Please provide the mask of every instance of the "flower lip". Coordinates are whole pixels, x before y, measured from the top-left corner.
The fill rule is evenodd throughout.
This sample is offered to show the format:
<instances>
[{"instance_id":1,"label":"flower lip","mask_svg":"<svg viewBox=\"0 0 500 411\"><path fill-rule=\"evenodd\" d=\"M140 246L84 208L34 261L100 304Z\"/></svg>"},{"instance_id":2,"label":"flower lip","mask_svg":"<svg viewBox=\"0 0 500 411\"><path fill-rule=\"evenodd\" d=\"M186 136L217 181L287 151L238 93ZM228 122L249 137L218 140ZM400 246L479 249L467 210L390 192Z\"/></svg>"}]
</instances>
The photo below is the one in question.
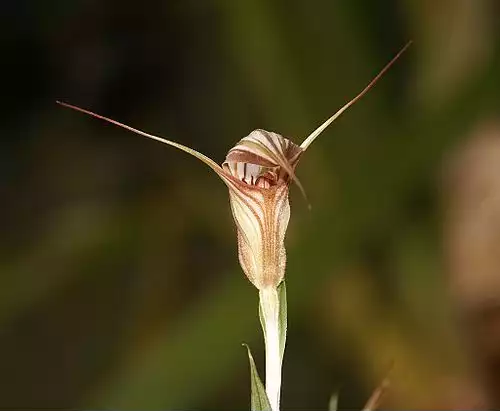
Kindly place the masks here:
<instances>
[{"instance_id":1,"label":"flower lip","mask_svg":"<svg viewBox=\"0 0 500 411\"><path fill-rule=\"evenodd\" d=\"M256 186L266 189L278 184L288 184L291 179L298 182L294 174L294 170L300 156L304 150L291 141L276 133L263 130L257 129L239 141L228 153L222 167L231 176L249 185Z\"/></svg>"},{"instance_id":2,"label":"flower lip","mask_svg":"<svg viewBox=\"0 0 500 411\"><path fill-rule=\"evenodd\" d=\"M263 167L256 164L240 161L238 162L226 162L222 165L224 170L233 177L250 186L257 186L263 188L268 188L279 183L279 167Z\"/></svg>"}]
</instances>

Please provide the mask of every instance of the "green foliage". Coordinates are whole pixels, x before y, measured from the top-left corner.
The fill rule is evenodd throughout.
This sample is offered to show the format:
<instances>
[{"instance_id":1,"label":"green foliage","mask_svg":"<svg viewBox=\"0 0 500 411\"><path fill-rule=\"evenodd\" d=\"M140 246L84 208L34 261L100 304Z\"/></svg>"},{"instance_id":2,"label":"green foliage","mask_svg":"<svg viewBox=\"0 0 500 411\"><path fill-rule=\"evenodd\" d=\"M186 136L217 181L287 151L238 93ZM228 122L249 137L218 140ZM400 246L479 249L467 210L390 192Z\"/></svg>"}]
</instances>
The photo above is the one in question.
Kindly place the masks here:
<instances>
[{"instance_id":1,"label":"green foliage","mask_svg":"<svg viewBox=\"0 0 500 411\"><path fill-rule=\"evenodd\" d=\"M265 388L258 374L254 360L248 345L244 344L247 349L250 367L251 391L251 411L271 411L271 407L266 393Z\"/></svg>"}]
</instances>

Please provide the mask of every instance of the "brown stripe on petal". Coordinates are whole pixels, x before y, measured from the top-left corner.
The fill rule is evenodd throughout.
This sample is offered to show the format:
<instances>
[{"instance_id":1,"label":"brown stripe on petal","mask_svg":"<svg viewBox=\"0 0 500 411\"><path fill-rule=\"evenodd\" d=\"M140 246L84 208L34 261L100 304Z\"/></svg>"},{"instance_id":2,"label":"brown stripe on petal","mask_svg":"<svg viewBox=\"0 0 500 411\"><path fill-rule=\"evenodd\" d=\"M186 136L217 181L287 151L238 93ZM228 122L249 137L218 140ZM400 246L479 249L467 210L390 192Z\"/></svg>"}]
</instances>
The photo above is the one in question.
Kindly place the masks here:
<instances>
[{"instance_id":1,"label":"brown stripe on petal","mask_svg":"<svg viewBox=\"0 0 500 411\"><path fill-rule=\"evenodd\" d=\"M304 152L304 150L299 146L289 140L287 140L288 144L286 155L287 159L294 168L296 166L298 161L300 157Z\"/></svg>"},{"instance_id":2,"label":"brown stripe on petal","mask_svg":"<svg viewBox=\"0 0 500 411\"><path fill-rule=\"evenodd\" d=\"M285 178L287 175L296 181L302 191L301 184L295 176L294 171L295 166L300 154L302 153L302 149L289 140L275 133L270 133L264 130L260 130L263 134L272 150L272 152L276 154L277 160L282 168L283 168L280 173L280 177ZM275 136L281 137L277 139ZM280 147L277 146L278 143Z\"/></svg>"},{"instance_id":3,"label":"brown stripe on petal","mask_svg":"<svg viewBox=\"0 0 500 411\"><path fill-rule=\"evenodd\" d=\"M230 191L230 196L231 208L237 228L239 257L243 270L252 283L258 287L259 279L260 266L259 262L262 254L261 247L264 242L263 235L265 231L264 218L264 212L256 199L244 194L240 191ZM260 203L263 204L263 198Z\"/></svg>"},{"instance_id":4,"label":"brown stripe on petal","mask_svg":"<svg viewBox=\"0 0 500 411\"><path fill-rule=\"evenodd\" d=\"M226 161L246 161L258 164L267 165L271 164L276 167L281 167L279 175L284 176L283 170L301 187L300 183L294 174L294 170L300 154L303 150L292 142L279 134L259 129L254 131L240 141L228 154Z\"/></svg>"},{"instance_id":5,"label":"brown stripe on petal","mask_svg":"<svg viewBox=\"0 0 500 411\"><path fill-rule=\"evenodd\" d=\"M262 233L264 229L264 213L262 205L264 201L264 197L258 198L254 197L245 192L239 191L232 191L231 194L235 196L241 204L245 205L245 210L251 212L254 219L259 228L259 232Z\"/></svg>"},{"instance_id":6,"label":"brown stripe on petal","mask_svg":"<svg viewBox=\"0 0 500 411\"><path fill-rule=\"evenodd\" d=\"M294 179L303 191L294 174L294 169L303 150L292 142L278 134L261 130L255 130L248 136L239 141L234 148L230 150L222 167L229 174L239 183L234 183L232 178L229 185L231 207L238 233L238 252L240 263L249 280L259 289L271 286L276 287L283 280L286 263L286 253L284 245L284 239L290 216L290 208L288 197L290 179Z\"/></svg>"},{"instance_id":7,"label":"brown stripe on petal","mask_svg":"<svg viewBox=\"0 0 500 411\"><path fill-rule=\"evenodd\" d=\"M238 252L241 265L246 275L255 286L260 289L270 285L277 286L284 276L286 257L284 245L284 239L290 212L288 200L288 184L279 184L264 190L248 185L246 190L230 191L231 205L238 232Z\"/></svg>"},{"instance_id":8,"label":"brown stripe on petal","mask_svg":"<svg viewBox=\"0 0 500 411\"><path fill-rule=\"evenodd\" d=\"M272 161L265 158L259 153L251 151L248 147L242 146L236 146L230 150L226 156L225 163L236 162L245 162L263 166L266 167L274 167L277 165Z\"/></svg>"},{"instance_id":9,"label":"brown stripe on petal","mask_svg":"<svg viewBox=\"0 0 500 411\"><path fill-rule=\"evenodd\" d=\"M302 149L289 140L286 139L280 135L262 130L257 130L262 138L258 141L254 141L255 144L260 145L261 149L265 147L264 151L273 158L277 165L281 166L280 176L285 177L285 172L291 179L295 181L305 196L305 193L301 184L295 175L294 170L298 158L296 151L302 152ZM285 139L293 150L289 149L283 152L277 145L277 141L285 141ZM291 163L289 156L291 153L296 163Z\"/></svg>"},{"instance_id":10,"label":"brown stripe on petal","mask_svg":"<svg viewBox=\"0 0 500 411\"><path fill-rule=\"evenodd\" d=\"M289 140L278 134L273 132L269 132L261 129L257 129L239 141L229 152L226 158L226 162L233 161L244 161L265 166L281 166L287 168L292 168L295 164L290 161L292 157L295 162L298 158L298 153L303 152L300 147Z\"/></svg>"},{"instance_id":11,"label":"brown stripe on petal","mask_svg":"<svg viewBox=\"0 0 500 411\"><path fill-rule=\"evenodd\" d=\"M276 133L269 132L259 129L253 132L246 138L241 141L241 143L248 147L255 147L260 153L260 155L274 162L274 165L287 167L288 163L288 159L286 159L284 151L279 147L277 146L276 141L282 140L285 138Z\"/></svg>"},{"instance_id":12,"label":"brown stripe on petal","mask_svg":"<svg viewBox=\"0 0 500 411\"><path fill-rule=\"evenodd\" d=\"M278 179L277 167L270 168L257 165L252 163L240 162L227 162L223 164L223 169L239 180L250 185L256 185L258 181L264 178L269 182L269 185L273 185L277 183Z\"/></svg>"},{"instance_id":13,"label":"brown stripe on petal","mask_svg":"<svg viewBox=\"0 0 500 411\"><path fill-rule=\"evenodd\" d=\"M264 210L263 212L264 195L262 191L258 187L247 185L242 185L235 189L230 190L230 194L235 196L241 203L243 203L248 210L251 211L262 232L263 226L263 222Z\"/></svg>"}]
</instances>

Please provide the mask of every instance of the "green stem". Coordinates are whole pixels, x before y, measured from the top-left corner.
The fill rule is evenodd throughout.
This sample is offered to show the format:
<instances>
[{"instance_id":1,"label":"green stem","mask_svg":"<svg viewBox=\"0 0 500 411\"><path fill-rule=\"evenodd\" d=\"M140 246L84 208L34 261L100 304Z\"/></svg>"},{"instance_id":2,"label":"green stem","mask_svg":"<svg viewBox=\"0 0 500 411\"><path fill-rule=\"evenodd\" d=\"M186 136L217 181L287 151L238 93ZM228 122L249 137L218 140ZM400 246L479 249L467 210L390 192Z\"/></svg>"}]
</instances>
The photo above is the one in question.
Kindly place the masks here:
<instances>
[{"instance_id":1,"label":"green stem","mask_svg":"<svg viewBox=\"0 0 500 411\"><path fill-rule=\"evenodd\" d=\"M265 374L266 391L272 410L273 411L279 411L281 380L282 357L281 342L280 307L280 301L277 288L272 287L259 290L261 324L263 328L265 344L266 376Z\"/></svg>"}]
</instances>

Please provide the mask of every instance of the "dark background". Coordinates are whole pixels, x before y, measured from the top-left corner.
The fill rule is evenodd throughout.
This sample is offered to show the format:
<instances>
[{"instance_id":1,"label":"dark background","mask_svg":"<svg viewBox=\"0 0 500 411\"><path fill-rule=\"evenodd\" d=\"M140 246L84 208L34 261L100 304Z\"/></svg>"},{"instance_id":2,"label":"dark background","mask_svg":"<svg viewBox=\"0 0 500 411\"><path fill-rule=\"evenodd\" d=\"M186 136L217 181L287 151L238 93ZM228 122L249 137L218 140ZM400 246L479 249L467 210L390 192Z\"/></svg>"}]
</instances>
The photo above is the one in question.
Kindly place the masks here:
<instances>
[{"instance_id":1,"label":"dark background","mask_svg":"<svg viewBox=\"0 0 500 411\"><path fill-rule=\"evenodd\" d=\"M331 393L340 389L340 408L360 408L393 361L396 365L390 403L395 407L434 407L454 394L467 374L467 358L455 319L443 237L447 198L441 182L448 156L497 115L500 107L500 36L497 1L240 0L116 1L81 0L67 1L5 0L1 2L1 98L2 110L0 156L0 406L4 408L244 409L249 407L249 371L243 341L250 345L263 375L263 344L257 312L257 294L237 264L235 235L226 188L206 166L179 151L55 105L61 99L191 147L222 163L227 150L256 127L278 132L298 143L332 113L361 90L410 38L415 43L369 94L330 127L305 154L297 171L313 206L310 213L296 188L291 189L292 216L287 236L288 266L289 332L284 364L282 407L286 409L326 409Z\"/></svg>"}]
</instances>

